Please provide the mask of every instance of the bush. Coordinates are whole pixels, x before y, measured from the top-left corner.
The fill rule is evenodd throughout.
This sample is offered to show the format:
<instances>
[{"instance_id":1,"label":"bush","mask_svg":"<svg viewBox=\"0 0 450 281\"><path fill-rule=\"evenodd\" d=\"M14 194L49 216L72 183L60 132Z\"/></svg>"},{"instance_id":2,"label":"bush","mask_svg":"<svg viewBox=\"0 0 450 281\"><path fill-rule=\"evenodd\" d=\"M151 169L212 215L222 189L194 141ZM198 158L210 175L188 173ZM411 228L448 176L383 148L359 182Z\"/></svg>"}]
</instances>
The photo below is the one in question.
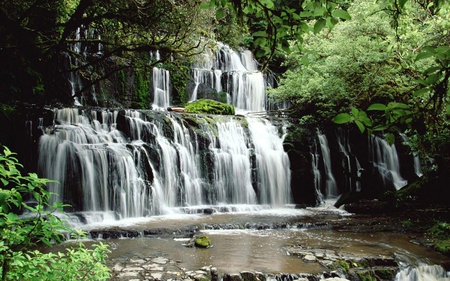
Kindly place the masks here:
<instances>
[{"instance_id":1,"label":"bush","mask_svg":"<svg viewBox=\"0 0 450 281\"><path fill-rule=\"evenodd\" d=\"M61 214L64 204L58 203L49 206L50 193L44 188L50 180L39 177L33 173L23 176L19 170L22 166L6 146L0 156L0 274L1 280L106 280L110 275L109 270L105 263L109 251L108 246L101 243L96 245L92 249L88 249L81 243L68 247L66 253L43 253L37 250L38 246L60 244L64 243L65 239L69 235L76 237L85 236L83 232L70 229L57 214Z\"/></svg>"},{"instance_id":2,"label":"bush","mask_svg":"<svg viewBox=\"0 0 450 281\"><path fill-rule=\"evenodd\" d=\"M217 101L205 99L200 99L189 103L185 106L185 107L188 113L212 114L229 115L233 115L235 114L235 110L233 105L219 102Z\"/></svg>"}]
</instances>

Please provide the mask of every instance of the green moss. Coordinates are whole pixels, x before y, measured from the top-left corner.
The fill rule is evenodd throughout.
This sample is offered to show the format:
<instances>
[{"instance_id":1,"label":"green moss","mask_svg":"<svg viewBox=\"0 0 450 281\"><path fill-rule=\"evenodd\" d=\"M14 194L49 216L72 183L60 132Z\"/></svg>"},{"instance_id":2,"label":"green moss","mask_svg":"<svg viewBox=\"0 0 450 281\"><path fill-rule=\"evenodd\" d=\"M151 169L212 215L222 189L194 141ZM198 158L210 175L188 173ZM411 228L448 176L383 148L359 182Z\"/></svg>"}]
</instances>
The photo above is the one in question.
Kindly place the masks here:
<instances>
[{"instance_id":1,"label":"green moss","mask_svg":"<svg viewBox=\"0 0 450 281\"><path fill-rule=\"evenodd\" d=\"M209 237L204 235L200 236L195 237L195 245L196 247L207 248L210 246L211 246L211 241Z\"/></svg>"},{"instance_id":2,"label":"green moss","mask_svg":"<svg viewBox=\"0 0 450 281\"><path fill-rule=\"evenodd\" d=\"M394 276L392 270L388 269L377 269L375 273L379 278L379 279L384 280L393 280Z\"/></svg>"},{"instance_id":3,"label":"green moss","mask_svg":"<svg viewBox=\"0 0 450 281\"><path fill-rule=\"evenodd\" d=\"M377 281L377 279L372 271L358 271L357 274L361 280L362 281Z\"/></svg>"},{"instance_id":4,"label":"green moss","mask_svg":"<svg viewBox=\"0 0 450 281\"><path fill-rule=\"evenodd\" d=\"M213 100L199 99L199 100L189 103L185 106L186 109L188 113L212 114L229 115L233 115L235 114L235 110L233 105L228 104L219 102Z\"/></svg>"},{"instance_id":5,"label":"green moss","mask_svg":"<svg viewBox=\"0 0 450 281\"><path fill-rule=\"evenodd\" d=\"M444 254L445 255L450 256L450 239L446 239L448 240L439 240L435 242L435 249L440 252Z\"/></svg>"},{"instance_id":6,"label":"green moss","mask_svg":"<svg viewBox=\"0 0 450 281\"><path fill-rule=\"evenodd\" d=\"M337 260L332 264L330 268L335 269L341 268L343 271L347 273L348 272L350 268L350 264L347 261L343 260Z\"/></svg>"}]
</instances>

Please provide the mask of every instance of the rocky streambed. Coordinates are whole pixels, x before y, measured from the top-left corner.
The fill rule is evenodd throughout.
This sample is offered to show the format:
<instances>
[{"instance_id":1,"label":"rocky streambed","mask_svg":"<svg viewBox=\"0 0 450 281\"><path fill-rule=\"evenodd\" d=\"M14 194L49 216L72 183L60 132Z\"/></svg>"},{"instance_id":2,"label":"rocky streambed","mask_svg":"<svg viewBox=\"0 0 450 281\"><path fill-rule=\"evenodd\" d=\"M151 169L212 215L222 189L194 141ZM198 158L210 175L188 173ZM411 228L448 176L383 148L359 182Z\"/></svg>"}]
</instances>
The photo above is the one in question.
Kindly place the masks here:
<instances>
[{"instance_id":1,"label":"rocky streambed","mask_svg":"<svg viewBox=\"0 0 450 281\"><path fill-rule=\"evenodd\" d=\"M255 271L243 271L236 273L219 272L216 266L211 265L205 266L196 270L189 270L181 266L181 261L172 260L165 257L157 256L154 257L138 255L128 258L122 258L111 260L112 277L111 280L126 280L130 281L145 280L157 281L161 280L176 281L174 280L216 281L220 280L227 281L291 281L295 280L302 281L329 280L393 280L399 269L399 265L394 257L378 256L360 256L352 254L344 254L332 250L322 249L305 249L301 247L292 245L285 249L287 254L297 256L307 263L320 263L323 267L323 271L319 273L267 273Z\"/></svg>"},{"instance_id":2,"label":"rocky streambed","mask_svg":"<svg viewBox=\"0 0 450 281\"><path fill-rule=\"evenodd\" d=\"M108 262L113 275L111 280L149 280L244 281L343 280L394 280L396 275L402 276L411 271L409 265L418 266L424 260L432 267L426 269L445 275L445 270L450 270L450 258L434 251L424 231L433 220L448 220L448 211L416 209L412 211L391 213L381 212L368 212L348 213L325 210L308 214L287 216L253 215L203 215L196 219L188 219L150 223L139 223L125 227L121 226L91 229L90 234L93 240L102 239L111 245L113 254ZM197 235L210 235L213 248L198 250L185 248L186 241ZM261 251L267 254L249 262L253 255L261 255ZM244 240L252 237L248 244L240 244L239 240ZM279 266L284 262L294 263L291 267ZM278 266L272 271L271 263ZM409 280L408 276L399 280Z\"/></svg>"}]
</instances>

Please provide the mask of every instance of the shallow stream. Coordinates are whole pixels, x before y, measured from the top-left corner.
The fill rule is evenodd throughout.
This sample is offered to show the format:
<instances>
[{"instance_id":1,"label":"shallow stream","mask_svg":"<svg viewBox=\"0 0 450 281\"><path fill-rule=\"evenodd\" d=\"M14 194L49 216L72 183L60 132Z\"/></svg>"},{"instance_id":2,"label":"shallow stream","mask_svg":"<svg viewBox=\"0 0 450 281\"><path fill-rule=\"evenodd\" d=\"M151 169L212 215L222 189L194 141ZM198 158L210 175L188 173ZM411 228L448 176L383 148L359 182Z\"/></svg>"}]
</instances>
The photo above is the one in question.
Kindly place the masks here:
<instances>
[{"instance_id":1,"label":"shallow stream","mask_svg":"<svg viewBox=\"0 0 450 281\"><path fill-rule=\"evenodd\" d=\"M91 225L85 229L102 229L114 228L139 230L161 228L176 229L195 226L203 233L207 234L211 239L213 247L206 249L185 246L187 239L153 235L153 237L112 239L106 239L102 242L109 244L112 251L109 258L114 259L139 255L148 256L161 255L171 259L179 261L180 266L190 270L198 269L204 266L213 265L222 273L235 273L245 270L261 271L268 273L321 273L326 269L318 263L306 263L296 256L288 255L284 247L291 245L299 245L305 248L334 250L343 255L347 254L365 256L393 257L397 260L405 264L416 266L423 264L431 265L449 262L449 258L426 247L413 243L410 236L406 234L384 232L370 233L356 233L335 231L325 227L308 227L308 225L320 225L320 222L336 220L346 220L350 214L333 208L312 208L310 209L281 209L277 210L267 209L252 211L228 213L219 213L208 215L174 215L145 218L118 222L107 225L103 222L99 225ZM256 229L252 228L228 229L217 229L217 226L241 226L250 222L260 225L276 222L287 222L287 227L275 229ZM298 220L305 227L299 228Z\"/></svg>"}]
</instances>

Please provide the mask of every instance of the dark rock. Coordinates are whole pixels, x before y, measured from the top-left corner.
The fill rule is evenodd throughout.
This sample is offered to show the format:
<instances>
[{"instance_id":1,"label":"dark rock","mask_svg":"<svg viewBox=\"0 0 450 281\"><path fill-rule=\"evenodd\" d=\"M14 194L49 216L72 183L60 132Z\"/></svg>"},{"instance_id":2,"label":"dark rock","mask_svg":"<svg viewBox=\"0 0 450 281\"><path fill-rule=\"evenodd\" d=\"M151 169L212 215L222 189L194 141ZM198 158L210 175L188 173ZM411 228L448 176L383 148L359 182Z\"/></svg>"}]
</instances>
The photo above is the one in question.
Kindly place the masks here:
<instances>
[{"instance_id":1,"label":"dark rock","mask_svg":"<svg viewBox=\"0 0 450 281\"><path fill-rule=\"evenodd\" d=\"M240 274L231 274L225 273L223 277L223 281L243 281Z\"/></svg>"},{"instance_id":2,"label":"dark rock","mask_svg":"<svg viewBox=\"0 0 450 281\"><path fill-rule=\"evenodd\" d=\"M219 275L218 271L216 267L211 267L210 271L211 277L211 281L218 281L219 279Z\"/></svg>"},{"instance_id":3,"label":"dark rock","mask_svg":"<svg viewBox=\"0 0 450 281\"><path fill-rule=\"evenodd\" d=\"M257 280L254 272L246 271L242 271L240 274L243 280L244 281L255 281Z\"/></svg>"}]
</instances>

